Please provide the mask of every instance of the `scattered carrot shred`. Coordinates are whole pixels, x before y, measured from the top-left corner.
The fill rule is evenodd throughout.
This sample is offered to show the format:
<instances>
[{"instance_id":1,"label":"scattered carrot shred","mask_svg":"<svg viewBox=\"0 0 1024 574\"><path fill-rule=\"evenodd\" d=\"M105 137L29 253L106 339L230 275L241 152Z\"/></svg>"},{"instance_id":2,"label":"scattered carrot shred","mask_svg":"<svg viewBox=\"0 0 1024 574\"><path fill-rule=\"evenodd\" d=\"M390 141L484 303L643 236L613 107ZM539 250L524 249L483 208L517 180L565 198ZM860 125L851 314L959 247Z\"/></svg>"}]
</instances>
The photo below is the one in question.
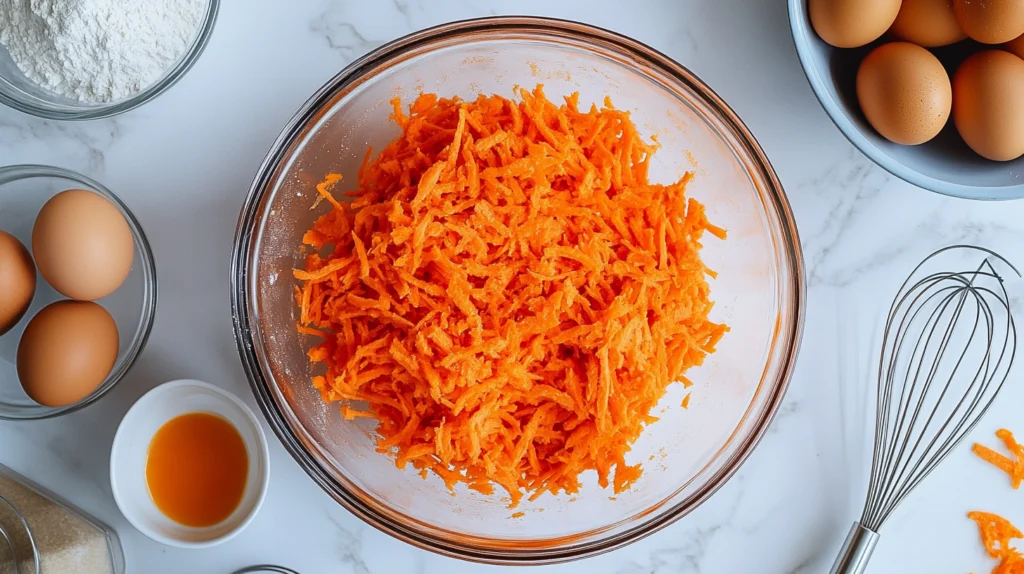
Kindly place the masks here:
<instances>
[{"instance_id":1,"label":"scattered carrot shred","mask_svg":"<svg viewBox=\"0 0 1024 574\"><path fill-rule=\"evenodd\" d=\"M375 158L368 152L349 202L336 201L332 191L342 176L330 173L316 190L332 206L302 238L308 250L305 267L294 271L302 331L325 334L308 352L310 360L327 368L312 381L326 402L340 401L345 419L367 416L377 419L378 451L394 456L397 465L435 473L452 489L458 484L489 495L495 485L507 491L514 508L524 496L579 492L581 472L595 471L600 485L621 493L641 476L641 465L627 465L625 456L646 425L658 420L650 413L672 383L714 351L728 327L711 321L708 278L714 274L698 257L704 231L723 239L726 231L708 223L703 205L685 194L690 175L667 185L649 183L648 168L657 143L645 143L627 113L605 105L580 111L575 93L556 106L539 86L532 91L516 89L517 101L482 94L474 102L422 93L405 112L396 98L392 118L403 132Z\"/></svg>"},{"instance_id":2,"label":"scattered carrot shred","mask_svg":"<svg viewBox=\"0 0 1024 574\"><path fill-rule=\"evenodd\" d=\"M690 393L687 393L684 397L681 404L682 408L687 409L689 408L689 406L691 395Z\"/></svg>"},{"instance_id":3,"label":"scattered carrot shred","mask_svg":"<svg viewBox=\"0 0 1024 574\"><path fill-rule=\"evenodd\" d=\"M995 514L976 511L966 515L978 524L983 545L990 557L999 560L999 564L992 570L992 574L1024 574L1024 556L1014 547L1010 546L1011 539L1024 539L1024 534L1007 520Z\"/></svg>"},{"instance_id":4,"label":"scattered carrot shred","mask_svg":"<svg viewBox=\"0 0 1024 574\"><path fill-rule=\"evenodd\" d=\"M1003 441L1007 449L1015 457L1011 459L983 445L975 443L971 449L976 455L1005 472L1010 477L1013 490L1018 489L1024 479L1024 446L1018 444L1012 432L1006 429L1001 429L996 432L996 437Z\"/></svg>"}]
</instances>

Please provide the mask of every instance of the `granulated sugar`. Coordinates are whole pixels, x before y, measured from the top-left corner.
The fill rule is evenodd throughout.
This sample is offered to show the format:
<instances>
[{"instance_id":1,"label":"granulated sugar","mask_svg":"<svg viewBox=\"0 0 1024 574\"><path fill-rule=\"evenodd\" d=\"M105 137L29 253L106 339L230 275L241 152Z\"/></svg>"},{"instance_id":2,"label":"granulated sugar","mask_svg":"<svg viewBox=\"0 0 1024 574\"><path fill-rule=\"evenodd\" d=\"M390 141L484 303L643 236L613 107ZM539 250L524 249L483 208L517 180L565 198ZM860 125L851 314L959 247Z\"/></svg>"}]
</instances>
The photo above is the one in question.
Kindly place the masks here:
<instances>
[{"instance_id":1,"label":"granulated sugar","mask_svg":"<svg viewBox=\"0 0 1024 574\"><path fill-rule=\"evenodd\" d=\"M5 474L0 467L0 496L10 502L27 523L40 557L40 574L114 574L107 538L103 532L74 512L41 495ZM7 534L14 549L14 556L19 560L20 572L33 572L31 542L14 518L7 514L0 514L0 525ZM12 566L9 562L5 566L5 554L9 560L10 552L0 551L0 574ZM6 544L1 537L0 544Z\"/></svg>"}]
</instances>

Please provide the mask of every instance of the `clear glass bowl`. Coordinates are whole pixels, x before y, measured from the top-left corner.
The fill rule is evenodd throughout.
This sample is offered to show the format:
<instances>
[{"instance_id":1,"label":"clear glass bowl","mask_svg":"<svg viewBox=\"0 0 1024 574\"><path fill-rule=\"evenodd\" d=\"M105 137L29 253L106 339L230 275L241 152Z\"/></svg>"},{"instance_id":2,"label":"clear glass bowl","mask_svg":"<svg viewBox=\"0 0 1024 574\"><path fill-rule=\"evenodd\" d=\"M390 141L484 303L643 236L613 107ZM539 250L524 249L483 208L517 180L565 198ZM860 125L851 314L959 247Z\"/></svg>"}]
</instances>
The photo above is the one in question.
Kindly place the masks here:
<instances>
[{"instance_id":1,"label":"clear glass bowl","mask_svg":"<svg viewBox=\"0 0 1024 574\"><path fill-rule=\"evenodd\" d=\"M493 18L449 24L417 33L381 48L352 64L316 93L290 122L261 166L240 217L233 260L233 310L238 348L259 404L284 445L317 483L353 513L379 529L425 549L465 559L493 563L546 563L579 558L619 547L662 528L693 510L724 484L759 441L782 400L797 351L804 306L803 266L797 233L787 199L769 161L745 126L720 98L687 69L636 41L582 24L534 18ZM682 410L683 385L674 385L655 413L662 419L647 428L626 460L643 463L645 472L632 489L618 495L598 487L591 472L577 497L545 495L516 509L524 515L513 518L507 499L458 488L454 497L437 477L420 478L413 469L398 470L391 458L375 453L372 422L342 420L338 404L324 405L310 381L312 370L305 353L309 343L298 336L292 269L302 266L301 237L325 206L310 210L317 196L313 186L328 172L341 172L350 186L368 145L379 150L400 131L389 119L391 97L413 98L421 90L473 99L480 92L511 95L513 86L543 83L551 100L578 90L583 108L610 95L618 108L627 110L647 137L656 133L662 146L651 165L651 180L668 182L695 171L689 193L706 204L710 221L729 229L727 241L706 239L703 260L720 274L711 286L716 318L732 328L703 366L686 373L696 384L689 410Z\"/></svg>"},{"instance_id":2,"label":"clear glass bowl","mask_svg":"<svg viewBox=\"0 0 1024 574\"><path fill-rule=\"evenodd\" d=\"M22 334L29 321L40 309L53 302L65 298L58 293L37 273L37 289L28 312L14 328L0 336L0 419L22 420L50 418L78 410L98 400L119 382L141 354L152 328L156 310L157 292L155 264L151 248L139 223L126 205L108 189L92 179L61 168L32 165L0 167L0 228L18 238L27 247L31 249L31 233L38 212L52 196L69 189L86 189L102 195L120 210L132 232L135 250L132 269L123 284L112 294L98 301L114 318L119 331L120 347L117 360L111 372L100 386L82 401L63 407L48 407L37 404L25 394L17 376L16 364L17 348Z\"/></svg>"},{"instance_id":3,"label":"clear glass bowl","mask_svg":"<svg viewBox=\"0 0 1024 574\"><path fill-rule=\"evenodd\" d=\"M26 77L14 62L6 48L0 43L0 102L19 111L40 117L57 120L83 120L103 118L120 114L136 108L153 99L171 87L194 65L205 49L212 34L219 10L220 0L209 0L203 21L191 45L174 65L170 67L158 81L133 96L117 101L105 103L86 103L51 92Z\"/></svg>"}]
</instances>

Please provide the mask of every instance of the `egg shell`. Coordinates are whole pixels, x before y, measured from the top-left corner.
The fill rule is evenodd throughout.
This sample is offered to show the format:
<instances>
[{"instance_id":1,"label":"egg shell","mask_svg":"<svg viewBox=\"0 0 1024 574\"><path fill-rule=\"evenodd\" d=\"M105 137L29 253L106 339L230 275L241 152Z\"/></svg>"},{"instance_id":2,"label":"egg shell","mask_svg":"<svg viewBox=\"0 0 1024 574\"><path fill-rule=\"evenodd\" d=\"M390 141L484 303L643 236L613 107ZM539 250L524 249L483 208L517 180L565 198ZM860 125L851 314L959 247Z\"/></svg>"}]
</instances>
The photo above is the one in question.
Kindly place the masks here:
<instances>
[{"instance_id":1,"label":"egg shell","mask_svg":"<svg viewBox=\"0 0 1024 574\"><path fill-rule=\"evenodd\" d=\"M968 57L956 71L953 81L953 116L956 127L967 144L980 155L993 161L1008 161L1024 155L1024 60L1003 50L987 50Z\"/></svg>"},{"instance_id":2,"label":"egg shell","mask_svg":"<svg viewBox=\"0 0 1024 574\"><path fill-rule=\"evenodd\" d=\"M889 29L898 14L901 4L900 0L809 0L808 9L813 28L824 41L833 46L841 48L852 48L865 45L877 39Z\"/></svg>"},{"instance_id":3,"label":"egg shell","mask_svg":"<svg viewBox=\"0 0 1024 574\"><path fill-rule=\"evenodd\" d=\"M1006 50L1023 59L1024 59L1024 34L1011 41L1007 43L1004 47Z\"/></svg>"},{"instance_id":4,"label":"egg shell","mask_svg":"<svg viewBox=\"0 0 1024 574\"><path fill-rule=\"evenodd\" d=\"M0 335L4 334L16 325L25 314L34 296L36 285L36 270L28 249L15 237L0 230Z\"/></svg>"},{"instance_id":5,"label":"egg shell","mask_svg":"<svg viewBox=\"0 0 1024 574\"><path fill-rule=\"evenodd\" d=\"M32 250L41 275L56 290L66 297L86 301L100 299L114 292L124 281L130 272L134 255L134 244L131 231L121 211L109 201L96 193L84 190L68 190L53 197L43 206L35 222L32 235Z\"/></svg>"},{"instance_id":6,"label":"egg shell","mask_svg":"<svg viewBox=\"0 0 1024 574\"><path fill-rule=\"evenodd\" d=\"M27 395L40 404L52 407L66 406L81 401L99 387L112 370L118 356L119 338L116 322L105 309L96 303L64 300L53 303L38 312L25 328L17 352L17 373Z\"/></svg>"},{"instance_id":7,"label":"egg shell","mask_svg":"<svg viewBox=\"0 0 1024 574\"><path fill-rule=\"evenodd\" d=\"M987 44L999 44L1007 42L1024 34L1024 0L954 0L954 11L961 28L968 36L979 42Z\"/></svg>"},{"instance_id":8,"label":"egg shell","mask_svg":"<svg viewBox=\"0 0 1024 574\"><path fill-rule=\"evenodd\" d=\"M952 91L947 73L937 58L926 49L906 42L892 42L878 47L866 56L859 67L856 80L856 90L861 108L870 124L884 137L896 143L907 145L921 144L933 138L942 130L950 114Z\"/></svg>"},{"instance_id":9,"label":"egg shell","mask_svg":"<svg viewBox=\"0 0 1024 574\"><path fill-rule=\"evenodd\" d=\"M903 0L898 14L890 29L891 33L901 39L925 47L936 47L948 45L964 39L968 36L960 27L953 9L953 0Z\"/></svg>"}]
</instances>

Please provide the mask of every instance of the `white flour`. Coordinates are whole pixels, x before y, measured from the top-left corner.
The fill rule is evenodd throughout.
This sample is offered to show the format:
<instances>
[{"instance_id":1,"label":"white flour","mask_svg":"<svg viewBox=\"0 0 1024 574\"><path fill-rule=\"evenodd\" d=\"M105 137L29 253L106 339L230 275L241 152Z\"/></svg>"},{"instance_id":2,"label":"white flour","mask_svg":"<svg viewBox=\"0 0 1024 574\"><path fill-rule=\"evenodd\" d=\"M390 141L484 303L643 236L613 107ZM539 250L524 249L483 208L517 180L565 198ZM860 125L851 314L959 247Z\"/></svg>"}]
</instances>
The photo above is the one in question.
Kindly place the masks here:
<instances>
[{"instance_id":1,"label":"white flour","mask_svg":"<svg viewBox=\"0 0 1024 574\"><path fill-rule=\"evenodd\" d=\"M0 44L6 47L17 66L28 78L55 93L85 102L102 103L120 100L133 95L153 84L182 56L198 32L207 6L206 0L0 0Z\"/></svg>"}]
</instances>

